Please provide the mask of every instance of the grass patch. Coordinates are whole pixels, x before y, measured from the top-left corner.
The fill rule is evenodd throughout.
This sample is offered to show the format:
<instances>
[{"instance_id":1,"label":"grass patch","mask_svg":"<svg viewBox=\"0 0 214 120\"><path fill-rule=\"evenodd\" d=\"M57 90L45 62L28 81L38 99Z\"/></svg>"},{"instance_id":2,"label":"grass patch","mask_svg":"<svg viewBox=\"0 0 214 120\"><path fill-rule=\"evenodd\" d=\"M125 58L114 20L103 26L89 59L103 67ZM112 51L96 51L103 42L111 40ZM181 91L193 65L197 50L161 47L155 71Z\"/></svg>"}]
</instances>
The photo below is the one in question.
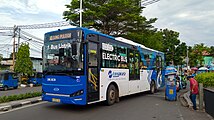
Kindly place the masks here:
<instances>
[{"instance_id":1,"label":"grass patch","mask_svg":"<svg viewBox=\"0 0 214 120\"><path fill-rule=\"evenodd\" d=\"M37 97L42 95L42 92L31 92L29 93L21 94L17 95L5 96L0 97L0 103L3 103L12 101L21 100L29 98Z\"/></svg>"}]
</instances>

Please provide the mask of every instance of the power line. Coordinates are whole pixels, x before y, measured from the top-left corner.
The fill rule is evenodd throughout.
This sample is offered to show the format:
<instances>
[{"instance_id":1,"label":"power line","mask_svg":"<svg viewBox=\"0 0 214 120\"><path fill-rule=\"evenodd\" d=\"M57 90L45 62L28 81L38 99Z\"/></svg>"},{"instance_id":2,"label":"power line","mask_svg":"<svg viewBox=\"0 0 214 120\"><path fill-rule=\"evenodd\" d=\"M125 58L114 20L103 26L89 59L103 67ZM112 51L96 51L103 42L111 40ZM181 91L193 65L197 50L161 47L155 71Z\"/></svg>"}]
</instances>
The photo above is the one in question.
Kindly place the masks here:
<instances>
[{"instance_id":1,"label":"power line","mask_svg":"<svg viewBox=\"0 0 214 120\"><path fill-rule=\"evenodd\" d=\"M161 0L145 0L141 2L141 6L143 6L144 7L157 2Z\"/></svg>"},{"instance_id":2,"label":"power line","mask_svg":"<svg viewBox=\"0 0 214 120\"><path fill-rule=\"evenodd\" d=\"M39 24L25 25L17 25L18 28L23 29L37 29L48 28L61 27L66 26L70 26L70 23L67 21L58 21L60 22L55 22L49 23ZM8 27L0 26L0 30L14 30L14 27Z\"/></svg>"},{"instance_id":3,"label":"power line","mask_svg":"<svg viewBox=\"0 0 214 120\"><path fill-rule=\"evenodd\" d=\"M22 30L20 32L25 35L29 37L31 37L40 41L44 42L44 40L33 35Z\"/></svg>"},{"instance_id":4,"label":"power line","mask_svg":"<svg viewBox=\"0 0 214 120\"><path fill-rule=\"evenodd\" d=\"M25 36L22 34L21 33L20 38L24 39L22 40L27 40L22 42L32 41L38 43L43 44L43 42L38 41L34 40L31 38L29 38Z\"/></svg>"}]
</instances>

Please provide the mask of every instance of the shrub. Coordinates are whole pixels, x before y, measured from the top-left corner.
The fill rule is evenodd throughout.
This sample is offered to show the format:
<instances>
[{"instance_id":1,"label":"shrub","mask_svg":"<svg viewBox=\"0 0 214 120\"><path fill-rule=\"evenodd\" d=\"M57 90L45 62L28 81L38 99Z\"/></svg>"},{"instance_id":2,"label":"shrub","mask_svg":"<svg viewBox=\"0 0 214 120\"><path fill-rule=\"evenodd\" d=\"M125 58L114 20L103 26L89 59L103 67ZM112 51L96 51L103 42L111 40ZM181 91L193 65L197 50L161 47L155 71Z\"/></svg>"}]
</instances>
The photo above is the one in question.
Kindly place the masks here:
<instances>
[{"instance_id":1,"label":"shrub","mask_svg":"<svg viewBox=\"0 0 214 120\"><path fill-rule=\"evenodd\" d=\"M21 94L17 95L5 96L0 97L0 103L3 103L12 101L25 99L35 97L41 96L42 94L42 92L33 92L31 93Z\"/></svg>"},{"instance_id":2,"label":"shrub","mask_svg":"<svg viewBox=\"0 0 214 120\"><path fill-rule=\"evenodd\" d=\"M203 83L203 86L206 87L214 87L214 73L212 72L206 72L208 73L203 73L196 75L195 79L196 77L196 79L199 83Z\"/></svg>"}]
</instances>

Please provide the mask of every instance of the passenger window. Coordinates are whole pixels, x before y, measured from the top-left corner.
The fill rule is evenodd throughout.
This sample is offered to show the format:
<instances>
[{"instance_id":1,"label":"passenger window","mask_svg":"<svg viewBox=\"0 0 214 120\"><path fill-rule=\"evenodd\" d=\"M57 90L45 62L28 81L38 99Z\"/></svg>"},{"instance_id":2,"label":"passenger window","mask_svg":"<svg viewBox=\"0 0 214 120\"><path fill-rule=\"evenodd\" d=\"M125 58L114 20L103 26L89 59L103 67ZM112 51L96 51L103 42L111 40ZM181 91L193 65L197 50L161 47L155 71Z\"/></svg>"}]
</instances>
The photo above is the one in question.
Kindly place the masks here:
<instances>
[{"instance_id":1,"label":"passenger window","mask_svg":"<svg viewBox=\"0 0 214 120\"><path fill-rule=\"evenodd\" d=\"M140 55L137 50L136 52L135 50L135 79L140 79L140 71L139 67Z\"/></svg>"},{"instance_id":2,"label":"passenger window","mask_svg":"<svg viewBox=\"0 0 214 120\"><path fill-rule=\"evenodd\" d=\"M135 67L134 63L135 65L134 51L130 49L129 50L129 70L130 76L130 80L134 80L135 78L135 74L134 69L135 71Z\"/></svg>"},{"instance_id":3,"label":"passenger window","mask_svg":"<svg viewBox=\"0 0 214 120\"><path fill-rule=\"evenodd\" d=\"M88 50L89 58L89 66L97 66L98 62L97 53L98 55L97 50L97 44L95 43L90 42L89 45L89 50L88 48L89 52Z\"/></svg>"},{"instance_id":4,"label":"passenger window","mask_svg":"<svg viewBox=\"0 0 214 120\"><path fill-rule=\"evenodd\" d=\"M8 74L4 74L4 80L8 80L9 79L9 75Z\"/></svg>"}]
</instances>

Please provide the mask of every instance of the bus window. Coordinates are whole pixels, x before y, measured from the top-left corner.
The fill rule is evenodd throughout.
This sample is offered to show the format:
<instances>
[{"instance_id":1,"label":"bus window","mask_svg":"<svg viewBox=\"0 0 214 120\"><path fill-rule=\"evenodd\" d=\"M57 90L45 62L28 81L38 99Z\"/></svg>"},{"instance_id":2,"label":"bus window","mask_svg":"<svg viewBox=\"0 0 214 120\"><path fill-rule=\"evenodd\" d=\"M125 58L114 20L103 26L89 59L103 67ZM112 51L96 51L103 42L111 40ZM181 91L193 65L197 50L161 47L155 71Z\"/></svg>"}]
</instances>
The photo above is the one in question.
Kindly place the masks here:
<instances>
[{"instance_id":1,"label":"bus window","mask_svg":"<svg viewBox=\"0 0 214 120\"><path fill-rule=\"evenodd\" d=\"M137 50L136 52L135 50L135 79L140 79L140 71L139 67L140 55Z\"/></svg>"},{"instance_id":2,"label":"bus window","mask_svg":"<svg viewBox=\"0 0 214 120\"><path fill-rule=\"evenodd\" d=\"M95 43L90 43L89 46L89 52L88 50L89 54L88 52L89 56L89 62L90 60L89 65L90 66L97 66L97 60L98 62L97 53L97 44Z\"/></svg>"},{"instance_id":3,"label":"bus window","mask_svg":"<svg viewBox=\"0 0 214 120\"><path fill-rule=\"evenodd\" d=\"M9 79L9 75L8 74L4 74L4 80L8 80Z\"/></svg>"},{"instance_id":4,"label":"bus window","mask_svg":"<svg viewBox=\"0 0 214 120\"><path fill-rule=\"evenodd\" d=\"M102 46L102 67L106 67L107 68L111 67L112 68L116 68L118 67L118 63L117 50L117 46L115 45L113 45L109 43L103 43Z\"/></svg>"},{"instance_id":5,"label":"bus window","mask_svg":"<svg viewBox=\"0 0 214 120\"><path fill-rule=\"evenodd\" d=\"M135 69L134 64L135 64L134 55L134 51L130 49L129 50L129 70L130 76L130 80L134 80L135 79L134 75L135 77L134 71L134 67Z\"/></svg>"},{"instance_id":6,"label":"bus window","mask_svg":"<svg viewBox=\"0 0 214 120\"><path fill-rule=\"evenodd\" d=\"M0 74L0 81L3 80L4 80L4 75L2 74Z\"/></svg>"},{"instance_id":7,"label":"bus window","mask_svg":"<svg viewBox=\"0 0 214 120\"><path fill-rule=\"evenodd\" d=\"M127 48L119 46L117 48L118 51L116 52L119 54L117 54L120 58L119 62L118 63L118 68L128 69L126 68L128 68L127 57Z\"/></svg>"},{"instance_id":8,"label":"bus window","mask_svg":"<svg viewBox=\"0 0 214 120\"><path fill-rule=\"evenodd\" d=\"M149 54L145 54L144 57L146 61L146 63L147 69L150 65L150 61Z\"/></svg>"}]
</instances>

